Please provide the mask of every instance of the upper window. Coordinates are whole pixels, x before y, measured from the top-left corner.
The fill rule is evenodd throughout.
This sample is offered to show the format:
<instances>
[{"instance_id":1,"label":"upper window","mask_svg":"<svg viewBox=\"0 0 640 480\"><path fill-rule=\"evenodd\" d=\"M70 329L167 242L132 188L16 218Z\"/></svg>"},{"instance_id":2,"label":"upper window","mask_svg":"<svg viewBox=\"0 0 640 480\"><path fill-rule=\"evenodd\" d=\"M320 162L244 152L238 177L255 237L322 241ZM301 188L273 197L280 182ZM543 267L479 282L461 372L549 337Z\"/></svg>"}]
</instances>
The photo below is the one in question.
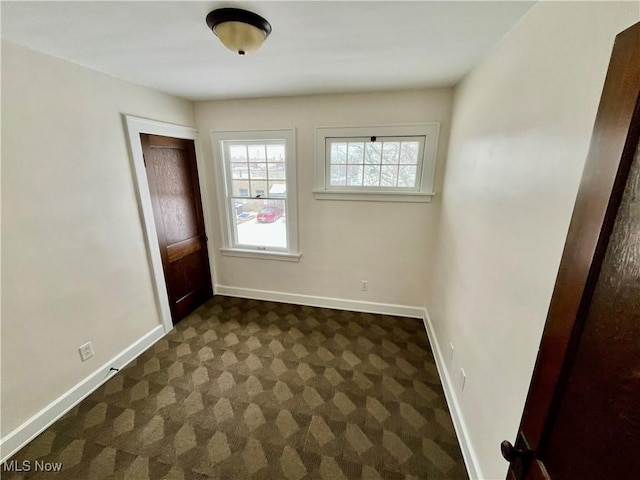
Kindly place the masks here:
<instances>
[{"instance_id":1,"label":"upper window","mask_svg":"<svg viewBox=\"0 0 640 480\"><path fill-rule=\"evenodd\" d=\"M293 130L276 130L272 131L212 132L212 146L223 181L220 189L223 193L225 241L223 253L234 255L255 256L294 260L299 257L297 249L295 170L295 135Z\"/></svg>"},{"instance_id":2,"label":"upper window","mask_svg":"<svg viewBox=\"0 0 640 480\"><path fill-rule=\"evenodd\" d=\"M326 138L325 150L328 154L327 164L329 181L326 186L328 190L359 189L383 189L405 191L416 191L419 186L418 178L423 163L418 161L422 156L424 145L424 137L372 137L370 138Z\"/></svg>"},{"instance_id":3,"label":"upper window","mask_svg":"<svg viewBox=\"0 0 640 480\"><path fill-rule=\"evenodd\" d=\"M438 124L425 125L329 128L316 128L317 151L316 156L316 198L354 200L405 201L428 202L433 195L433 181L437 144Z\"/></svg>"}]
</instances>

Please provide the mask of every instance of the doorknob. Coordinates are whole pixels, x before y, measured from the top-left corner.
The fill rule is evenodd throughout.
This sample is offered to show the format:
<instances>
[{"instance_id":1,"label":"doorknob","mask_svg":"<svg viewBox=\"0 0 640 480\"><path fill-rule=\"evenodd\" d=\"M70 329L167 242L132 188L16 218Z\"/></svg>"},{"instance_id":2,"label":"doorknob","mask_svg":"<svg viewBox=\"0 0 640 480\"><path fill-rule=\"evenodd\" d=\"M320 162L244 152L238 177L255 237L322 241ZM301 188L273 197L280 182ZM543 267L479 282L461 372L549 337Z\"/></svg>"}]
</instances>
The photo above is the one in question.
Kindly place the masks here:
<instances>
[{"instance_id":1,"label":"doorknob","mask_svg":"<svg viewBox=\"0 0 640 480\"><path fill-rule=\"evenodd\" d=\"M504 459L511 463L517 460L525 460L531 455L531 451L527 449L517 448L513 445L508 440L504 440L501 444L501 452Z\"/></svg>"},{"instance_id":2,"label":"doorknob","mask_svg":"<svg viewBox=\"0 0 640 480\"><path fill-rule=\"evenodd\" d=\"M534 452L530 449L529 444L521 430L517 436L515 446L510 442L506 440L502 441L500 446L502 455L510 464L507 478L515 480L523 480L526 476L528 465L534 457Z\"/></svg>"}]
</instances>

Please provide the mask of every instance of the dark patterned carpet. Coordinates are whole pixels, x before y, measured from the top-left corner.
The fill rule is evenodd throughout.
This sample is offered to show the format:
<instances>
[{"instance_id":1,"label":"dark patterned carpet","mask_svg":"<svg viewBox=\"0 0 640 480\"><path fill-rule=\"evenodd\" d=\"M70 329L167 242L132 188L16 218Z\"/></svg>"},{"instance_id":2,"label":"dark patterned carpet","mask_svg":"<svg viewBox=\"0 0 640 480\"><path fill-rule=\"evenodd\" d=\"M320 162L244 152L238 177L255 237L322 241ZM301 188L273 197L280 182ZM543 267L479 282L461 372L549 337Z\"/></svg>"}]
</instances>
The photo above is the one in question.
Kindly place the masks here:
<instances>
[{"instance_id":1,"label":"dark patterned carpet","mask_svg":"<svg viewBox=\"0 0 640 480\"><path fill-rule=\"evenodd\" d=\"M127 479L139 480L174 479L324 479L467 479L466 473L423 324L415 319L358 313L216 296L14 456L12 460L30 460L31 473L2 472L2 478ZM63 463L61 473L33 472L36 462Z\"/></svg>"}]
</instances>

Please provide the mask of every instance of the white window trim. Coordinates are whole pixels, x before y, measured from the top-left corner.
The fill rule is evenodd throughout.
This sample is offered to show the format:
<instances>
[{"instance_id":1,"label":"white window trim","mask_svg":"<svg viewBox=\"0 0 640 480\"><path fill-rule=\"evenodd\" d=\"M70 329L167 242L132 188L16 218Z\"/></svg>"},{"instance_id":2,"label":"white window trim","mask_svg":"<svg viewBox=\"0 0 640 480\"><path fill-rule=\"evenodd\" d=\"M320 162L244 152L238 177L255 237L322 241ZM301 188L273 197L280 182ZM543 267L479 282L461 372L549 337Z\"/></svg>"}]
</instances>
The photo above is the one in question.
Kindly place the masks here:
<instances>
[{"instance_id":1,"label":"white window trim","mask_svg":"<svg viewBox=\"0 0 640 480\"><path fill-rule=\"evenodd\" d=\"M316 127L315 179L313 192L315 199L326 200L373 201L396 202L412 202L429 203L435 194L433 190L440 123L425 123L423 124L388 125L341 127ZM372 136L384 137L413 136L426 136L423 156L421 174L419 180L419 189L411 191L376 191L356 189L351 190L345 189L338 190L327 188L327 172L326 139L335 138L371 137Z\"/></svg>"},{"instance_id":2,"label":"white window trim","mask_svg":"<svg viewBox=\"0 0 640 480\"><path fill-rule=\"evenodd\" d=\"M285 261L298 262L301 256L300 254L289 253L277 251L264 251L234 248L223 248L220 249L223 255L227 256L251 258L262 259L268 259Z\"/></svg>"},{"instance_id":3,"label":"white window trim","mask_svg":"<svg viewBox=\"0 0 640 480\"><path fill-rule=\"evenodd\" d=\"M212 157L216 174L220 217L222 221L223 237L223 245L220 251L223 255L228 256L298 262L300 257L298 246L297 207L296 144L296 132L294 127L289 129L270 129L231 131L211 130ZM263 249L264 247L249 248L233 246L233 222L232 213L228 207L228 186L227 177L229 173L224 162L223 141L264 140L272 140L275 139L285 139L287 200L287 250L273 249Z\"/></svg>"}]
</instances>

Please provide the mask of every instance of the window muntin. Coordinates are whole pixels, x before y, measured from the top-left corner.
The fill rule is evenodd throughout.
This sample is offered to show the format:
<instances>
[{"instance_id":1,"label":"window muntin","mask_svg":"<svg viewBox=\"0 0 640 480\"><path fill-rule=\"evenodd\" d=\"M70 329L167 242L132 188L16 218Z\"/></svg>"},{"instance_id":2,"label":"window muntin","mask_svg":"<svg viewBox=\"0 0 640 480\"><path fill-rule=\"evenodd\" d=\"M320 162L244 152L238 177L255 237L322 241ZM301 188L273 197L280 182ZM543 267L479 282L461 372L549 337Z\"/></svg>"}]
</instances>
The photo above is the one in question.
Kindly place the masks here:
<instances>
[{"instance_id":1,"label":"window muntin","mask_svg":"<svg viewBox=\"0 0 640 480\"><path fill-rule=\"evenodd\" d=\"M413 137L378 137L326 138L326 145L325 150L327 154L326 168L327 190L357 189L376 191L380 189L391 190L418 191L422 164L420 160L423 155L425 136L415 136Z\"/></svg>"},{"instance_id":2,"label":"window muntin","mask_svg":"<svg viewBox=\"0 0 640 480\"><path fill-rule=\"evenodd\" d=\"M247 132L212 132L212 141L223 175L224 206L226 222L226 233L223 252L230 250L238 252L249 251L256 253L287 254L297 255L296 211L295 198L295 167L294 130L284 130L283 131Z\"/></svg>"},{"instance_id":3,"label":"window muntin","mask_svg":"<svg viewBox=\"0 0 640 480\"><path fill-rule=\"evenodd\" d=\"M232 187L232 195L255 197L259 195L266 197L267 191L271 191L274 185L286 185L286 167L284 151L284 141L275 141L267 142L263 141L249 142L225 141L226 153L231 171ZM284 191L286 197L286 187Z\"/></svg>"},{"instance_id":4,"label":"window muntin","mask_svg":"<svg viewBox=\"0 0 640 480\"><path fill-rule=\"evenodd\" d=\"M406 202L429 202L433 196L433 189L439 127L437 123L426 124L350 127L316 127L316 146L314 198L330 200L360 200Z\"/></svg>"}]
</instances>

